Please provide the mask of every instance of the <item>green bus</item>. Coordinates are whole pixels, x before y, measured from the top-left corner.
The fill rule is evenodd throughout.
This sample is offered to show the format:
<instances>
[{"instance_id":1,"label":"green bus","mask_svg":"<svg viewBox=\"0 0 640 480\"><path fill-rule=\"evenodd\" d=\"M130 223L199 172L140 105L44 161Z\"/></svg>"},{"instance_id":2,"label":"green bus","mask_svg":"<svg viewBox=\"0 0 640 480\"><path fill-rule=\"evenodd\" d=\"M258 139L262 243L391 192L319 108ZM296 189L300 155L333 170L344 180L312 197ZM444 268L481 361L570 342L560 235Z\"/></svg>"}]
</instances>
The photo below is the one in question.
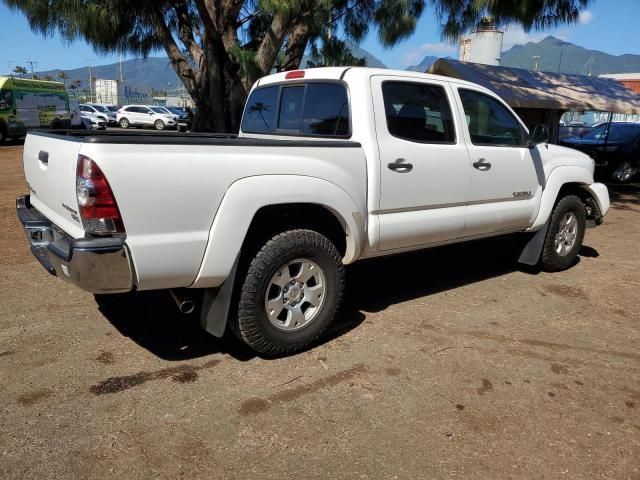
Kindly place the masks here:
<instances>
[{"instance_id":1,"label":"green bus","mask_svg":"<svg viewBox=\"0 0 640 480\"><path fill-rule=\"evenodd\" d=\"M63 84L59 82L35 80L10 77L0 77L0 143L9 138L16 138L25 136L28 128L70 128L70 114L69 99Z\"/></svg>"}]
</instances>

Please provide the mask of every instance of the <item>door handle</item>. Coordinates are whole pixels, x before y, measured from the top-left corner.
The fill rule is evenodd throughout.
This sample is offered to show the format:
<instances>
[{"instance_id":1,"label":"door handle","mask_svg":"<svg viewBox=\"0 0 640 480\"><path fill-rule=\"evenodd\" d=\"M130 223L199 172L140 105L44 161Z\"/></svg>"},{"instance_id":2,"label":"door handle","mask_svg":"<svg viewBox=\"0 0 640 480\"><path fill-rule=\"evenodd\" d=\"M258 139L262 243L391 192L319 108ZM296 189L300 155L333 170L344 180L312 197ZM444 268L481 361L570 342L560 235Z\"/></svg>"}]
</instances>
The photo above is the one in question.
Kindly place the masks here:
<instances>
[{"instance_id":1,"label":"door handle","mask_svg":"<svg viewBox=\"0 0 640 480\"><path fill-rule=\"evenodd\" d=\"M409 172L413 169L413 165L410 163L403 163L405 159L401 158L397 158L395 162L389 163L388 162L387 166L390 170L395 171L399 173L405 173Z\"/></svg>"},{"instance_id":2,"label":"door handle","mask_svg":"<svg viewBox=\"0 0 640 480\"><path fill-rule=\"evenodd\" d=\"M486 159L482 158L475 162L473 163L473 167L481 171L487 171L491 169L491 163L486 161Z\"/></svg>"}]
</instances>

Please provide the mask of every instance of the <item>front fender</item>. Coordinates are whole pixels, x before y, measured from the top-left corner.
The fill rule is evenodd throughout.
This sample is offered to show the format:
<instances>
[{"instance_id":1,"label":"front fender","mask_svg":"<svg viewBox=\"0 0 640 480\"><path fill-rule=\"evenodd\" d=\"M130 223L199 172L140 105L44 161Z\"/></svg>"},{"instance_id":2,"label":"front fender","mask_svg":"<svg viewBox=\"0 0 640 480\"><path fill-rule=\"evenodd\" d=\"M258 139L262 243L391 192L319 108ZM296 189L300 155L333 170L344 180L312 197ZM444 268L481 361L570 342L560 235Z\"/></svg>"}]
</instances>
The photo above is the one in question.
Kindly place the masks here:
<instances>
[{"instance_id":1,"label":"front fender","mask_svg":"<svg viewBox=\"0 0 640 480\"><path fill-rule=\"evenodd\" d=\"M292 175L265 175L241 179L231 185L220 204L209 233L209 238L201 266L192 288L207 288L220 286L228 276L239 253L253 218L258 210L266 206L297 203L311 203L323 206L331 211L345 228L347 249L342 262L350 263L357 259L364 245L364 208L360 208L351 196L335 184L315 177Z\"/></svg>"},{"instance_id":2,"label":"front fender","mask_svg":"<svg viewBox=\"0 0 640 480\"><path fill-rule=\"evenodd\" d=\"M554 208L559 192L563 185L568 184L575 184L589 186L594 184L593 175L590 171L585 168L577 166L559 166L552 170L548 177L542 196L538 213L532 225L529 230L534 231L539 230L546 222Z\"/></svg>"}]
</instances>

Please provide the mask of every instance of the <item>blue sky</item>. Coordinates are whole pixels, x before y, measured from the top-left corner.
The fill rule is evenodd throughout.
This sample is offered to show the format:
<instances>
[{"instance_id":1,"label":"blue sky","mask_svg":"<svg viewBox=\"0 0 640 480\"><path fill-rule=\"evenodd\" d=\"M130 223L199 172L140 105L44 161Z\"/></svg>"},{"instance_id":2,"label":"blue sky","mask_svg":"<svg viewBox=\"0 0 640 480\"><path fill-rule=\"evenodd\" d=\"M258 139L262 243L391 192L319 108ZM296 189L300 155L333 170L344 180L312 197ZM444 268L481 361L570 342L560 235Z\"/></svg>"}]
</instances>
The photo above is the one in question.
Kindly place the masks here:
<instances>
[{"instance_id":1,"label":"blue sky","mask_svg":"<svg viewBox=\"0 0 640 480\"><path fill-rule=\"evenodd\" d=\"M580 23L540 32L535 30L525 34L520 28L510 28L505 32L504 49L529 41L538 41L548 35L553 35L586 48L599 50L616 55L627 53L640 54L638 21L640 17L640 0L595 0L583 14ZM13 12L0 2L0 18L2 25L0 32L0 72L8 71L9 66L26 65L27 60L37 62L35 69L42 71L56 68L71 69L91 64L96 65L112 63L118 60L119 55L107 56L98 55L81 40L67 44L58 37L46 38L31 31L26 19L22 14ZM442 42L439 32L439 25L432 13L428 10L421 19L413 36L391 49L382 48L377 40L377 34L374 30L361 45L391 68L402 68L417 63L426 55L457 57L457 47ZM159 52L153 56L161 56L164 52Z\"/></svg>"}]
</instances>

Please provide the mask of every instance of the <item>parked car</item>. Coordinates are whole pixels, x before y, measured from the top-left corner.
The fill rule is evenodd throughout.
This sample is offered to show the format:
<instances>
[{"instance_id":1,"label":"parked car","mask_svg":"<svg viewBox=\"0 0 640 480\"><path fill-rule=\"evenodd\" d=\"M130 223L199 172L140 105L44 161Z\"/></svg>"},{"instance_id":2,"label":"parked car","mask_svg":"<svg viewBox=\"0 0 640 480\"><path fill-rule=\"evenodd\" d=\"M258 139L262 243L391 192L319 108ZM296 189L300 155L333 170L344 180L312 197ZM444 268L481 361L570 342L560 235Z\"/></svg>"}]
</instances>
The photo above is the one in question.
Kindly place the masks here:
<instances>
[{"instance_id":1,"label":"parked car","mask_svg":"<svg viewBox=\"0 0 640 480\"><path fill-rule=\"evenodd\" d=\"M640 170L640 123L619 122L610 124L600 124L591 131L580 137L567 138L562 141L563 145L582 151L594 159L597 167L603 169L609 179L617 183L628 183Z\"/></svg>"},{"instance_id":2,"label":"parked car","mask_svg":"<svg viewBox=\"0 0 640 480\"><path fill-rule=\"evenodd\" d=\"M83 116L100 119L104 121L107 124L116 124L116 118L115 114L102 105L94 104L80 104L80 110Z\"/></svg>"},{"instance_id":3,"label":"parked car","mask_svg":"<svg viewBox=\"0 0 640 480\"><path fill-rule=\"evenodd\" d=\"M177 123L173 115L167 113L154 106L136 105L128 105L121 108L117 113L117 123L123 128L128 128L131 126L145 127L149 126L161 131L166 128L175 128Z\"/></svg>"},{"instance_id":4,"label":"parked car","mask_svg":"<svg viewBox=\"0 0 640 480\"><path fill-rule=\"evenodd\" d=\"M90 103L89 105L97 109L108 116L108 124L113 126L117 125L116 117L118 108L117 106L103 103Z\"/></svg>"},{"instance_id":5,"label":"parked car","mask_svg":"<svg viewBox=\"0 0 640 480\"><path fill-rule=\"evenodd\" d=\"M83 115L82 114L81 119L82 128L90 130L106 130L107 126L107 122L101 118L97 117L91 117Z\"/></svg>"},{"instance_id":6,"label":"parked car","mask_svg":"<svg viewBox=\"0 0 640 480\"><path fill-rule=\"evenodd\" d=\"M524 232L527 241L519 260L552 272L569 268L576 260L587 226L599 225L610 207L607 186L593 182L594 163L585 153L548 143L548 129L538 125L530 133L512 109L492 91L470 82L414 72L350 67L333 67L277 73L256 81L246 103L239 135L168 134L160 135L31 132L26 139L23 162L30 193L17 199L17 213L31 241L31 250L48 271L87 290L99 294L169 288L182 312L192 312L197 303L202 327L220 337L228 327L253 349L268 355L293 353L314 344L336 317L345 289L344 265L364 259L514 232ZM426 282L429 274L428 264L423 267Z\"/></svg>"},{"instance_id":7,"label":"parked car","mask_svg":"<svg viewBox=\"0 0 640 480\"><path fill-rule=\"evenodd\" d=\"M191 120L188 114L185 110L175 107L164 107L177 117L178 124L178 128L186 130L191 129Z\"/></svg>"}]
</instances>

